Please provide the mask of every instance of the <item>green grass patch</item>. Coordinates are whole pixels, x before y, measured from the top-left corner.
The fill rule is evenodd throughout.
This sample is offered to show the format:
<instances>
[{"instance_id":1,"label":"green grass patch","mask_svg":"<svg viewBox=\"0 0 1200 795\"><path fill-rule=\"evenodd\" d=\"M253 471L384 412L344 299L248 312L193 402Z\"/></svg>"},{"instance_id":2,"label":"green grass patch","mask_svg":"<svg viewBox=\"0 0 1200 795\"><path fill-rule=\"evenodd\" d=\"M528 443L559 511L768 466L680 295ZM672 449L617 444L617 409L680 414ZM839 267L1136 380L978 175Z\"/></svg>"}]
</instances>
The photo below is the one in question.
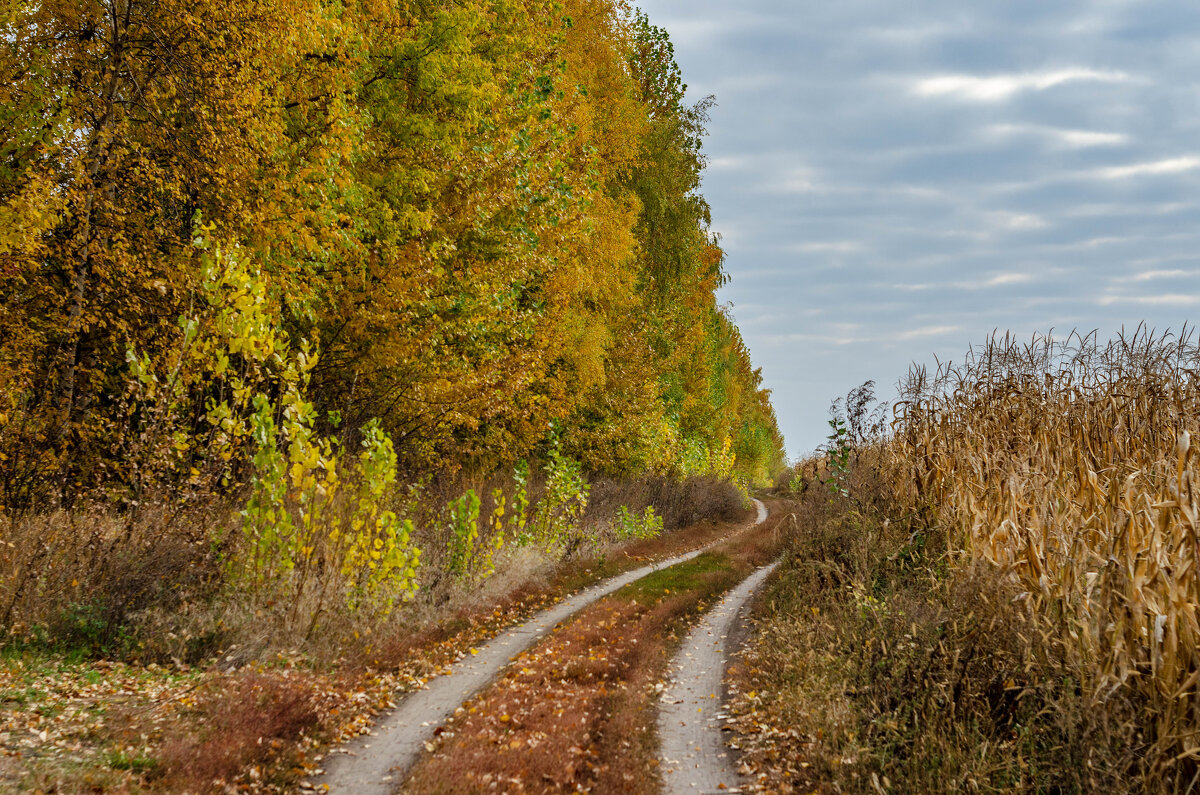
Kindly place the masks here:
<instances>
[{"instance_id":1,"label":"green grass patch","mask_svg":"<svg viewBox=\"0 0 1200 795\"><path fill-rule=\"evenodd\" d=\"M732 572L732 561L721 553L707 552L693 559L652 573L622 588L615 596L627 600L638 600L657 599L672 593L707 590L715 579Z\"/></svg>"},{"instance_id":2,"label":"green grass patch","mask_svg":"<svg viewBox=\"0 0 1200 795\"><path fill-rule=\"evenodd\" d=\"M112 751L106 755L106 765L115 770L129 771L138 774L144 774L152 771L157 768L159 764L157 760L147 755L138 753L130 753L124 750Z\"/></svg>"}]
</instances>

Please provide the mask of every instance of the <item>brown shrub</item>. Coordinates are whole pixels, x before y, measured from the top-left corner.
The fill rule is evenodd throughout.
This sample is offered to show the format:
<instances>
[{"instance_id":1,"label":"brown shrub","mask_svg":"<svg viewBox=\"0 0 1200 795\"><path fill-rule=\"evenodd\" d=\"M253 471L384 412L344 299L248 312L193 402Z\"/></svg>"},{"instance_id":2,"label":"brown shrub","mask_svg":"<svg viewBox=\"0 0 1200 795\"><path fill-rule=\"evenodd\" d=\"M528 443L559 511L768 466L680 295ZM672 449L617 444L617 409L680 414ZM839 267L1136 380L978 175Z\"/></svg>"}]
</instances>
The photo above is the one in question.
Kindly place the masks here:
<instances>
[{"instance_id":1,"label":"brown shrub","mask_svg":"<svg viewBox=\"0 0 1200 795\"><path fill-rule=\"evenodd\" d=\"M158 786L168 791L222 792L240 777L262 775L287 775L279 772L284 766L272 764L280 754L296 752L298 740L319 734L329 721L333 706L338 697L319 691L311 678L292 671L261 673L245 671L209 680L197 698L195 708L167 734L159 753Z\"/></svg>"}]
</instances>

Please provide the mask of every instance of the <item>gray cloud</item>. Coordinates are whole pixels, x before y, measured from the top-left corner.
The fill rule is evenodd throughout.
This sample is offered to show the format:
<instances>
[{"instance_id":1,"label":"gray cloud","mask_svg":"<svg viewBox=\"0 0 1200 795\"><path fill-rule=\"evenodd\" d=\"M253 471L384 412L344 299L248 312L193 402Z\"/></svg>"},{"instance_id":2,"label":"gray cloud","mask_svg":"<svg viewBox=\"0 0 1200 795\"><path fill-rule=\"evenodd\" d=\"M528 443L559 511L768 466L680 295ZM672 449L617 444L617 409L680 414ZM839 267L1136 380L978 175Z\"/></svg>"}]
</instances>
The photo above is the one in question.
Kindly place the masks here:
<instances>
[{"instance_id":1,"label":"gray cloud","mask_svg":"<svg viewBox=\"0 0 1200 795\"><path fill-rule=\"evenodd\" d=\"M693 98L716 94L705 189L727 249L731 284L723 291L767 380L793 456L812 449L823 440L828 402L869 377L889 388L911 363L956 357L995 330L1025 334L1078 327L1109 334L1144 320L1161 329L1193 319L1200 303L1200 6L1179 0L962 3L958 0L927 0L902 4L871 0L802 5L791 0L645 0L643 9L670 31Z\"/></svg>"}]
</instances>

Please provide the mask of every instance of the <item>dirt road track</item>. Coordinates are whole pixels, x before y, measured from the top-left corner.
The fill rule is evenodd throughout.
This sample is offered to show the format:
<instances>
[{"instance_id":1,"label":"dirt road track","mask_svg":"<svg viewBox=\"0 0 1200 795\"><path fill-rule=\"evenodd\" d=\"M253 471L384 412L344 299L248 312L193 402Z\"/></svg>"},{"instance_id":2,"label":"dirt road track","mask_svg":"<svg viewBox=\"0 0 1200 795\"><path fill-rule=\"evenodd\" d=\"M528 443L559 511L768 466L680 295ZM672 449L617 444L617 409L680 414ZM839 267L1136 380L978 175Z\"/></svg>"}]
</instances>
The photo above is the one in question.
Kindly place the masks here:
<instances>
[{"instance_id":1,"label":"dirt road track","mask_svg":"<svg viewBox=\"0 0 1200 795\"><path fill-rule=\"evenodd\" d=\"M658 722L661 768L665 794L672 795L687 793L720 793L737 792L741 782L721 730L723 705L723 674L728 663L730 635L753 595L778 564L774 563L759 569L726 595L690 633L676 657L671 670L671 683L664 692Z\"/></svg>"},{"instance_id":2,"label":"dirt road track","mask_svg":"<svg viewBox=\"0 0 1200 795\"><path fill-rule=\"evenodd\" d=\"M426 687L404 698L394 711L383 717L368 735L363 735L334 752L326 759L324 775L309 782L319 789L324 785L331 792L387 795L398 787L406 770L416 761L439 725L443 724L463 702L494 679L513 657L552 631L555 626L582 608L654 571L690 560L726 539L721 539L706 547L619 575L582 591L525 623L501 634L471 655L456 663L447 674L432 679ZM757 511L755 525L767 519L767 508L758 500L754 500Z\"/></svg>"}]
</instances>

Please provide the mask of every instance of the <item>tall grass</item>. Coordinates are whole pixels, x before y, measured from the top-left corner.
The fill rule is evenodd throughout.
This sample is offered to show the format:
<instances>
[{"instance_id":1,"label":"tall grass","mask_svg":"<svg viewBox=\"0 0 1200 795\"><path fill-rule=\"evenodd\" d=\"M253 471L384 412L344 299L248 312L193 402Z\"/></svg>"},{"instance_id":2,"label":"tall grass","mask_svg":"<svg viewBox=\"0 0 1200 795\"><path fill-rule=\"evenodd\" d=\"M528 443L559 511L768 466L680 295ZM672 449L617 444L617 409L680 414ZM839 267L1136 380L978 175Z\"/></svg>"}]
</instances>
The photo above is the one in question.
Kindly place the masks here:
<instances>
[{"instance_id":1,"label":"tall grass","mask_svg":"<svg viewBox=\"0 0 1200 795\"><path fill-rule=\"evenodd\" d=\"M1161 334L1141 327L1107 342L1075 333L1063 340L1041 335L1025 341L995 335L960 363L910 371L897 407L892 444L900 503L946 534L952 571L961 573L985 569L999 573L1013 603L1027 612L1036 637L1030 638L1028 669L1070 680L1107 736L1137 749L1129 774L1147 791L1193 790L1200 781L1200 546L1197 467L1193 439L1200 430L1200 356L1192 330Z\"/></svg>"},{"instance_id":2,"label":"tall grass","mask_svg":"<svg viewBox=\"0 0 1200 795\"><path fill-rule=\"evenodd\" d=\"M251 590L236 563L250 558L245 551L256 539L245 531L245 489L196 505L184 505L168 488L124 513L106 504L8 516L0 512L0 649L29 646L100 657L197 664L237 647L236 661L270 657L278 650L302 650L319 658L339 659L351 648L377 646L376 636L403 635L484 599L502 600L508 592L543 579L563 560L588 561L608 555L631 536L678 530L705 518L729 521L742 517L741 497L733 484L713 478L615 480L595 477L583 492L578 483L556 484L546 466L534 464L517 480L510 472L456 476L393 487L368 497L372 513L390 512L411 527L414 545L423 551L415 596L386 614L351 604L358 572L328 565L316 572L274 571L280 586L273 592ZM364 494L355 471L343 480L343 496L329 504L305 537L314 545L336 542L336 533L353 525L359 503L343 497ZM291 494L277 510L299 512ZM631 534L621 517L639 516ZM475 510L461 512L470 497Z\"/></svg>"}]
</instances>

